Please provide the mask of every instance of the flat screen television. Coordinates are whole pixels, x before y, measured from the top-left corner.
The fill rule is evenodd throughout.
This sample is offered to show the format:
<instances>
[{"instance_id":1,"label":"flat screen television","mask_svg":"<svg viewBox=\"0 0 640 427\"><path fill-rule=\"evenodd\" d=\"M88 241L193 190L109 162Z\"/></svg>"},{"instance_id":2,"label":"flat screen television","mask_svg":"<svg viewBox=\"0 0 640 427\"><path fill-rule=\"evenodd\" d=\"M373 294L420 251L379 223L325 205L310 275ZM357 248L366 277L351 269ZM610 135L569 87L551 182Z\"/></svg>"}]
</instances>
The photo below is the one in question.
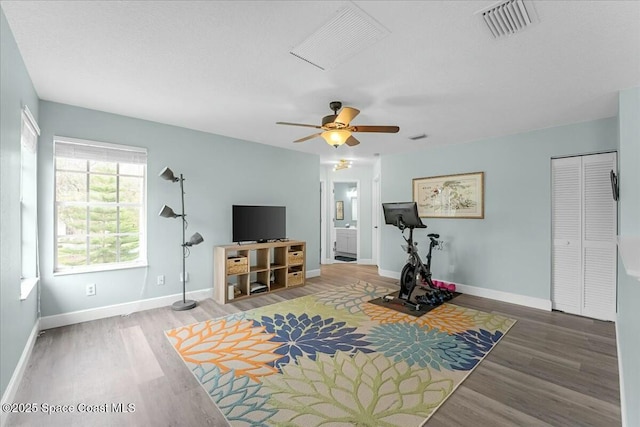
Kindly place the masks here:
<instances>
[{"instance_id":1,"label":"flat screen television","mask_svg":"<svg viewBox=\"0 0 640 427\"><path fill-rule=\"evenodd\" d=\"M232 205L232 238L234 242L248 242L252 241L263 242L271 240L286 239L286 207L282 206L262 206Z\"/></svg>"}]
</instances>

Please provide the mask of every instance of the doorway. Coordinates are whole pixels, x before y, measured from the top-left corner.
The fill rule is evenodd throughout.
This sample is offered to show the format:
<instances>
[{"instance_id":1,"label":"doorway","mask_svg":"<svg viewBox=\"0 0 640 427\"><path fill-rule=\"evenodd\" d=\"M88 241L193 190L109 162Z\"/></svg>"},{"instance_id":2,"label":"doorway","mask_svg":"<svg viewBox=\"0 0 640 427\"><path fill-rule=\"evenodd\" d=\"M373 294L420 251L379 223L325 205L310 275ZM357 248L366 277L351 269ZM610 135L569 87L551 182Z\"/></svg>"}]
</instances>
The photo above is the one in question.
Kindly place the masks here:
<instances>
[{"instance_id":1,"label":"doorway","mask_svg":"<svg viewBox=\"0 0 640 427\"><path fill-rule=\"evenodd\" d=\"M570 313L605 320L613 321L616 317L617 289L616 284L617 262L616 242L617 228L617 205L612 194L611 174L617 172L617 158L615 152L553 159L551 164L552 176L552 292L553 308Z\"/></svg>"},{"instance_id":2,"label":"doorway","mask_svg":"<svg viewBox=\"0 0 640 427\"><path fill-rule=\"evenodd\" d=\"M346 262L347 263L355 263L358 261L360 236L358 227L360 214L359 204L359 200L358 196L360 192L359 181L332 181L332 200L331 207L333 211L331 226L332 246L332 254L331 261L334 263Z\"/></svg>"}]
</instances>

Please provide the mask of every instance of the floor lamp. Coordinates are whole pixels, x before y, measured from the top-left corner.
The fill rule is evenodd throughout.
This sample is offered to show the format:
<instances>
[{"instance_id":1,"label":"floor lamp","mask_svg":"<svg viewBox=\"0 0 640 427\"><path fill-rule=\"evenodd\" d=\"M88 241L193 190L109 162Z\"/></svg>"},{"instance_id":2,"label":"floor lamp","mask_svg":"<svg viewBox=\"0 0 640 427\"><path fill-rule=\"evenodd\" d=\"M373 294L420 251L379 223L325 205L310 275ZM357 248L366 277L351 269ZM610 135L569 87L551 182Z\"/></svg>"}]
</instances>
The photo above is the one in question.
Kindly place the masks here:
<instances>
[{"instance_id":1,"label":"floor lamp","mask_svg":"<svg viewBox=\"0 0 640 427\"><path fill-rule=\"evenodd\" d=\"M182 214L176 214L170 206L164 205L158 215L165 218L182 218L182 268L182 277L183 295L182 300L176 302L172 304L172 309L178 311L188 310L196 307L196 301L186 299L186 258L189 254L191 246L197 245L203 242L203 237L197 232L190 237L188 242L185 235L187 226L184 202L184 187L183 185L184 179L181 173L178 179L170 168L166 167L160 172L159 177L172 182L180 182L182 210Z\"/></svg>"}]
</instances>

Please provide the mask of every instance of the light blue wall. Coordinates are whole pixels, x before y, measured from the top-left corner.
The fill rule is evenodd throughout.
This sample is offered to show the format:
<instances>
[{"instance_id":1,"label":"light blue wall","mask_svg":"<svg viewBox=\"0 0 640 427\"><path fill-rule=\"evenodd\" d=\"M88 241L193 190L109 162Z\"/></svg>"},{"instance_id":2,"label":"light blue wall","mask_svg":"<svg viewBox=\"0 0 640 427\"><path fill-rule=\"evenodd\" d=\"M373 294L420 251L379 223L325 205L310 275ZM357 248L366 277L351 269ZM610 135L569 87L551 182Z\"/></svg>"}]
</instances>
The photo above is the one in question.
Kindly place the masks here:
<instances>
[{"instance_id":1,"label":"light blue wall","mask_svg":"<svg viewBox=\"0 0 640 427\"><path fill-rule=\"evenodd\" d=\"M335 201L343 201L343 220L335 220L333 224L337 227L345 227L348 223L350 227L357 227L357 220L352 220L352 214L353 210L352 203L352 199L349 193L354 188L356 188L356 183L354 182L352 183L337 183L334 185L335 197Z\"/></svg>"},{"instance_id":2,"label":"light blue wall","mask_svg":"<svg viewBox=\"0 0 640 427\"><path fill-rule=\"evenodd\" d=\"M619 154L620 197L619 202L619 235L623 237L640 237L640 87L621 91L619 101L619 123L620 131ZM626 404L626 426L640 426L640 311L638 307L640 300L640 281L627 275L621 262L619 262L618 277L618 319L617 323L620 353L619 357L624 377L623 385Z\"/></svg>"},{"instance_id":3,"label":"light blue wall","mask_svg":"<svg viewBox=\"0 0 640 427\"><path fill-rule=\"evenodd\" d=\"M428 229L415 231L422 252L428 248L426 235L431 232L438 233L445 242L445 251L434 251L433 264L434 277L468 285L550 300L551 249L550 194L550 163L552 157L615 150L617 146L617 119L611 118L457 145L437 147L418 153L387 155L382 157L382 202L412 201L412 178L484 171L485 175L485 219L423 219ZM399 246L403 241L397 227L382 225L381 270L399 273L406 257Z\"/></svg>"},{"instance_id":4,"label":"light blue wall","mask_svg":"<svg viewBox=\"0 0 640 427\"><path fill-rule=\"evenodd\" d=\"M308 224L319 224L319 201L318 192L319 160L317 156L246 141L50 102L40 101L41 149L39 161L41 267L43 279L42 296L42 315L46 316L180 293L179 274L182 262L180 222L159 217L157 213L164 203L178 210L180 206L180 187L156 176L167 165L177 174L183 173L185 177L185 201L189 224L188 233L200 232L206 241L193 249L186 263L189 276L187 291L211 288L213 277L213 246L232 242L231 210L232 204L282 205L287 207L287 233L289 237L306 241L309 253L319 253L319 232ZM146 147L148 151L147 214L149 267L106 272L53 276L53 251L53 135ZM97 283L97 295L90 297L84 296L87 283ZM308 270L319 269L319 263L315 256L308 256ZM156 276L166 275L166 285L156 286Z\"/></svg>"},{"instance_id":5,"label":"light blue wall","mask_svg":"<svg viewBox=\"0 0 640 427\"><path fill-rule=\"evenodd\" d=\"M331 167L327 167L322 176L326 177L327 187L327 210L328 226L332 225L330 219L333 218L335 207L331 205L331 199L330 194L332 182L355 182L359 181L360 184L358 198L359 219L358 226L360 237L360 244L358 258L364 260L372 260L372 179L373 167L370 165L361 165L346 169L334 172ZM332 248L331 234L328 230L327 235L327 248ZM332 252L328 255L332 256Z\"/></svg>"},{"instance_id":6,"label":"light blue wall","mask_svg":"<svg viewBox=\"0 0 640 427\"><path fill-rule=\"evenodd\" d=\"M0 394L4 395L31 332L37 321L37 289L33 290L27 300L20 302L21 256L19 248L21 223L20 218L21 110L23 105L27 105L37 120L38 116L38 98L4 14L0 9L0 235Z\"/></svg>"}]
</instances>

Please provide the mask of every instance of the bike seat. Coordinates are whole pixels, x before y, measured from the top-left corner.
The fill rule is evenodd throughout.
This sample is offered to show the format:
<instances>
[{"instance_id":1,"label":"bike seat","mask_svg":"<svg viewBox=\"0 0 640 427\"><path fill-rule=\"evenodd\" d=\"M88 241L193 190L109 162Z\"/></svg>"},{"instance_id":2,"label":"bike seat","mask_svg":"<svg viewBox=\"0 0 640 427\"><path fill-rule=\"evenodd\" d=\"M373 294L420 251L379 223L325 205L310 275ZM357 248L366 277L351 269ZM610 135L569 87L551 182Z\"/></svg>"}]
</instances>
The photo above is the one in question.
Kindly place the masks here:
<instances>
[{"instance_id":1,"label":"bike seat","mask_svg":"<svg viewBox=\"0 0 640 427\"><path fill-rule=\"evenodd\" d=\"M441 236L439 234L431 233L432 234L428 234L429 239L430 238L434 238L437 239Z\"/></svg>"}]
</instances>

